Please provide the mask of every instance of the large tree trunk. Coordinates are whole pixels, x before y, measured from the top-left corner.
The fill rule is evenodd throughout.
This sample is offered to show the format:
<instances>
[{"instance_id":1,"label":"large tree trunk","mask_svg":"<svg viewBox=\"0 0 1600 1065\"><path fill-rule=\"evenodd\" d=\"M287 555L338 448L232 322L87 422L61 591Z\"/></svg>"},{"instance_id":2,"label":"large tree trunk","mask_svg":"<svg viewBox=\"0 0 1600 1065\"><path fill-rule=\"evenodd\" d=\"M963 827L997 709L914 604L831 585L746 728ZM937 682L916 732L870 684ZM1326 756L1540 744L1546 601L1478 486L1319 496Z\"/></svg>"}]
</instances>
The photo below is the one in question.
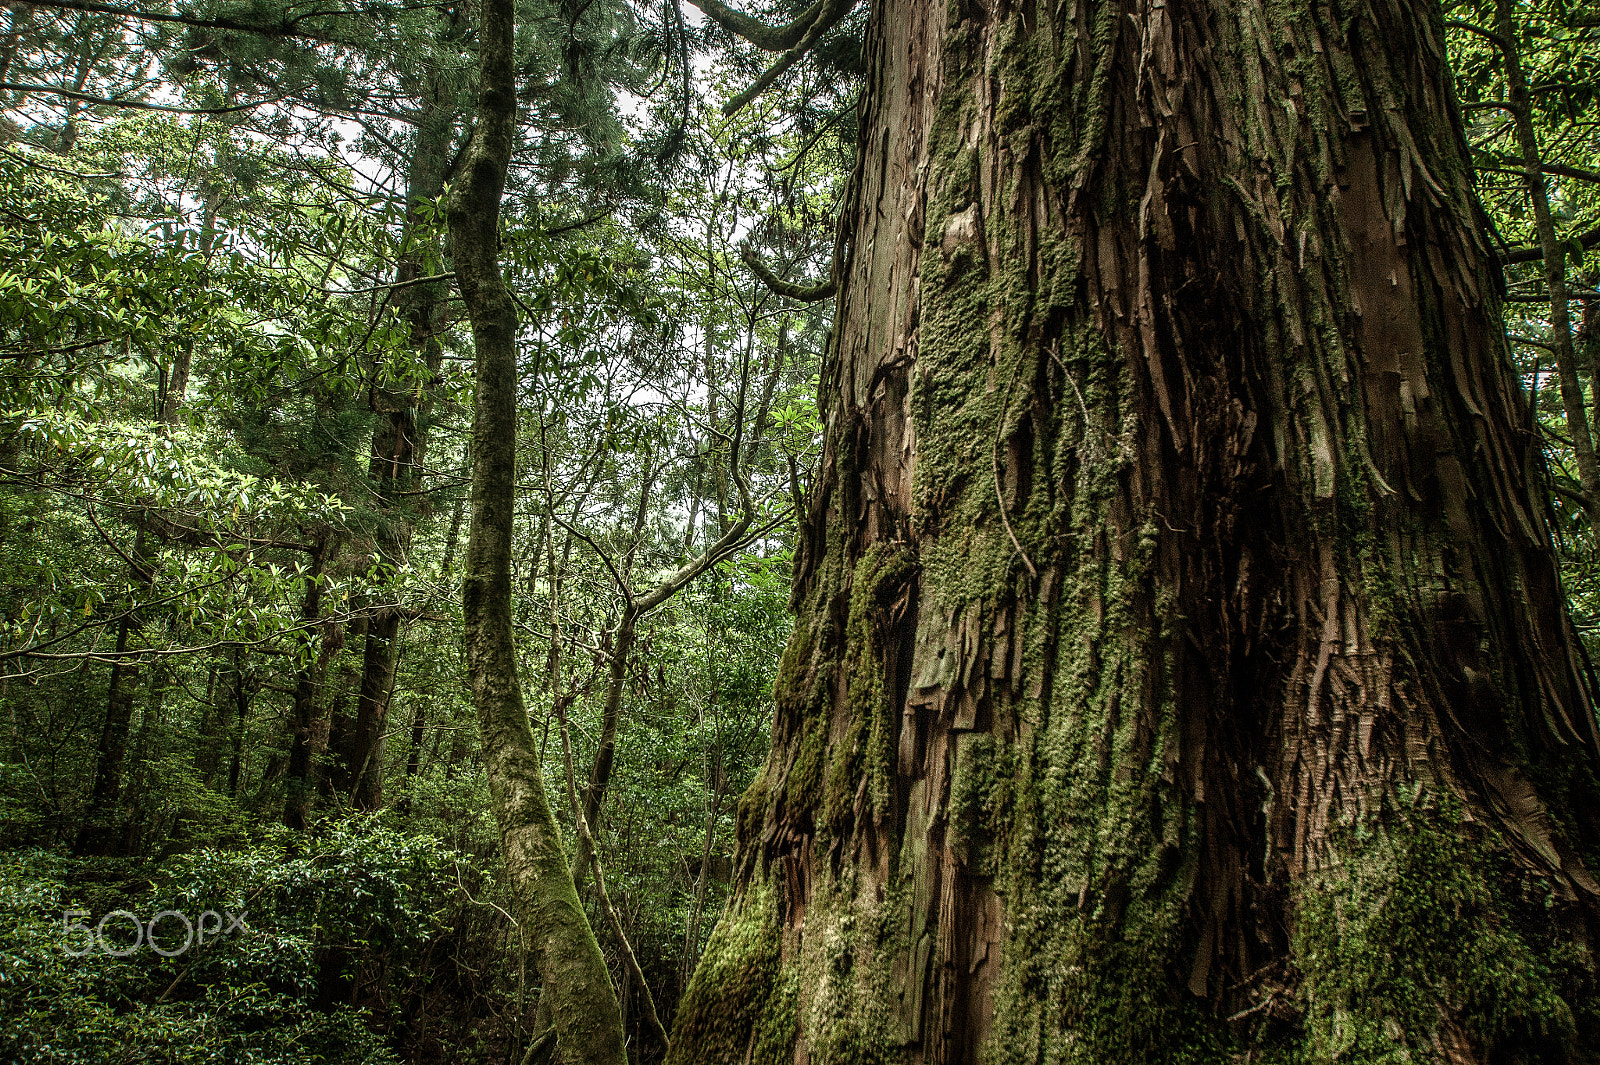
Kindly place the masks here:
<instances>
[{"instance_id":1,"label":"large tree trunk","mask_svg":"<svg viewBox=\"0 0 1600 1065\"><path fill-rule=\"evenodd\" d=\"M573 1065L625 1065L627 1058L620 1011L606 964L577 895L544 784L539 750L531 729L520 684L512 628L511 560L514 519L518 376L516 311L498 263L500 205L515 137L516 105L513 63L514 5L511 0L485 0L478 6L480 64L476 127L447 201L452 260L472 326L475 360L471 514L463 584L463 608L468 679L478 717L484 764L507 873L523 934L539 959L543 1003L549 1007L564 1061Z\"/></svg>"},{"instance_id":2,"label":"large tree trunk","mask_svg":"<svg viewBox=\"0 0 1600 1065\"><path fill-rule=\"evenodd\" d=\"M1434 5L1415 0L1343 3L1126 0L1039 6L879 0L866 47L871 61L834 344L823 384L827 445L797 564L797 626L781 665L769 766L739 806L739 886L679 1011L672 1062L766 1062L1584 1061L1600 1041L1595 974L1600 813L1592 681L1561 604L1530 417L1504 353L1494 267L1477 211Z\"/></svg>"}]
</instances>

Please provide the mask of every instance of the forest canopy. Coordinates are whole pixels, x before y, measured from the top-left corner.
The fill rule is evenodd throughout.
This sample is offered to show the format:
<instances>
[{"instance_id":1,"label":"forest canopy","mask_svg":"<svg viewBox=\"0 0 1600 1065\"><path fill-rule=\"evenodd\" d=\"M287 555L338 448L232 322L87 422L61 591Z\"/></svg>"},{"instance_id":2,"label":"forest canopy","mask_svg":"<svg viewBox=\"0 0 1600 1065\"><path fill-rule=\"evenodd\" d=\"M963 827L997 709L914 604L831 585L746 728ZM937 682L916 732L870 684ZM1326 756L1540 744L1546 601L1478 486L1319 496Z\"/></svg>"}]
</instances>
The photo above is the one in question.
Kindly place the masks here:
<instances>
[{"instance_id":1,"label":"forest canopy","mask_svg":"<svg viewBox=\"0 0 1600 1065\"><path fill-rule=\"evenodd\" d=\"M1600 978L1585 932L1600 934L1593 653L1600 637L1600 7L1543 0L1268 4L1023 4L545 0L370 3L5 1L0 33L0 1058L9 1061L508 1062L1029 1061L1592 1061ZM1253 735L1314 747L1323 679L1399 767L1361 780L1274 762ZM1321 294L1304 294L1346 230L1373 235ZM1418 678L1356 681L1327 662L1344 647ZM1493 980L1437 960L1449 939L1507 960ZM1343 356L1397 380L1393 412L1351 385ZM1283 813L1302 782L1330 842ZM1411 445L1462 464L1412 479ZM1521 762L1464 768L1467 749L1514 750ZM1433 418L1422 376L1466 405ZM1236 846L1238 893L1208 887ZM1428 724L1385 723L1413 693ZM1427 524L1391 558L1381 531ZM1333 630L1321 652L1275 634ZM1260 706L1293 701L1315 675L1302 718ZM1213 54L1254 73L1223 86ZM1251 509L1296 489L1305 509Z\"/></svg>"}]
</instances>

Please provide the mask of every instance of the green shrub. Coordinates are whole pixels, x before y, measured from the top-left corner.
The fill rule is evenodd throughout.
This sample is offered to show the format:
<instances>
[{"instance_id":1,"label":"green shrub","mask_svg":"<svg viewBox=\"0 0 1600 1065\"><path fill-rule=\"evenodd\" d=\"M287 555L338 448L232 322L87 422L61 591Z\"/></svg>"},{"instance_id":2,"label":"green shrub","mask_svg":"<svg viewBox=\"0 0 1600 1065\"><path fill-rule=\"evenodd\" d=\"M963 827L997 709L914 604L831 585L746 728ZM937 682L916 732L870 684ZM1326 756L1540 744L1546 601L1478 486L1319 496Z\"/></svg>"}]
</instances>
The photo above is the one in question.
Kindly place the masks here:
<instances>
[{"instance_id":1,"label":"green shrub","mask_svg":"<svg viewBox=\"0 0 1600 1065\"><path fill-rule=\"evenodd\" d=\"M383 990L407 976L438 927L436 910L451 897L451 871L456 858L429 837L386 828L368 819L327 822L317 835L295 839L275 829L229 851L202 849L151 868L127 861L76 861L38 850L0 855L0 1062L228 1062L375 1065L399 1061L381 1034L382 1019L350 1003L359 985L362 1001L385 1001ZM146 921L158 911L174 910L195 922L205 910L218 914L205 941L167 958L146 944L122 959L104 951L83 930L69 930L67 911L90 911L80 921L93 929L102 916L120 908ZM157 946L175 953L185 940L182 920L168 916L157 934ZM118 951L134 941L128 919L114 916L105 926L105 939ZM243 926L224 931L229 914L242 917Z\"/></svg>"}]
</instances>

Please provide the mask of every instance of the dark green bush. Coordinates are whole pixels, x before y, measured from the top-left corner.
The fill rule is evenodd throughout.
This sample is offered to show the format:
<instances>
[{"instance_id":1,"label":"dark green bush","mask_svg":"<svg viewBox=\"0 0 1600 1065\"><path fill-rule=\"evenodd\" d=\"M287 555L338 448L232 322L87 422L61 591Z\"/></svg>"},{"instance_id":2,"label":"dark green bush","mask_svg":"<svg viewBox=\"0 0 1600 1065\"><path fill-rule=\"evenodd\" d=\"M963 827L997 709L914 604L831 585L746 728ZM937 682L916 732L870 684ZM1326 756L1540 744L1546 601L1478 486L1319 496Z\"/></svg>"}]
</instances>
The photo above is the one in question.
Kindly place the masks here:
<instances>
[{"instance_id":1,"label":"dark green bush","mask_svg":"<svg viewBox=\"0 0 1600 1065\"><path fill-rule=\"evenodd\" d=\"M326 822L319 834L294 841L283 831L269 831L232 850L200 850L151 867L130 861L78 861L37 850L0 855L0 1062L210 1062L379 1064L400 1061L384 1037L385 1019L374 1015L399 995L440 928L439 909L454 902L457 857L426 835L407 834L364 819ZM122 908L147 921L157 911L176 911L195 923L206 910L220 915L206 925L228 927L230 915L242 916L244 924L166 958L147 943L122 959L94 944L86 932L68 929L69 919L94 928L102 916ZM186 939L181 919L167 916L156 934L156 946L175 953ZM120 915L106 922L104 939L115 952L133 943L131 923Z\"/></svg>"}]
</instances>

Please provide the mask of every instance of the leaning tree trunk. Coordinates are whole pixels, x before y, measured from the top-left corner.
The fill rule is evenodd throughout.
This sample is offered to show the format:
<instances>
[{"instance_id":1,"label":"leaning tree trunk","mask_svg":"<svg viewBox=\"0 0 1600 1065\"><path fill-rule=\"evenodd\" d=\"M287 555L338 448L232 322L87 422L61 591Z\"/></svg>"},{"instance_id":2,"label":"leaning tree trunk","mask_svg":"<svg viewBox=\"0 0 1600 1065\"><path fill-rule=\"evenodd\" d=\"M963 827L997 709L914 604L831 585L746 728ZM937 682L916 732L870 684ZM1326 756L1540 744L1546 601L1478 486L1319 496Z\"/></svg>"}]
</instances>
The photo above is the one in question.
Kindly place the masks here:
<instances>
[{"instance_id":1,"label":"leaning tree trunk","mask_svg":"<svg viewBox=\"0 0 1600 1065\"><path fill-rule=\"evenodd\" d=\"M1417 0L1209 0L970 6L957 0L879 0L866 47L870 63L834 342L823 384L826 450L796 565L798 622L779 671L771 759L739 807L739 885L679 1012L672 1062L1576 1061L1600 1043L1596 964L1600 799L1592 679L1561 605L1531 420L1504 351L1494 265L1475 201L1435 5Z\"/></svg>"},{"instance_id":2,"label":"leaning tree trunk","mask_svg":"<svg viewBox=\"0 0 1600 1065\"><path fill-rule=\"evenodd\" d=\"M476 123L467 153L446 201L452 260L472 327L475 363L471 514L463 584L463 609L469 686L478 717L483 759L506 870L525 940L538 956L543 998L557 1033L563 1060L571 1065L627 1065L621 1014L606 964L577 895L543 781L540 754L531 729L520 684L512 628L511 554L514 518L518 376L516 312L498 262L500 206L515 137L516 105L513 60L514 3L510 0L485 0L478 5L480 65Z\"/></svg>"}]
</instances>

